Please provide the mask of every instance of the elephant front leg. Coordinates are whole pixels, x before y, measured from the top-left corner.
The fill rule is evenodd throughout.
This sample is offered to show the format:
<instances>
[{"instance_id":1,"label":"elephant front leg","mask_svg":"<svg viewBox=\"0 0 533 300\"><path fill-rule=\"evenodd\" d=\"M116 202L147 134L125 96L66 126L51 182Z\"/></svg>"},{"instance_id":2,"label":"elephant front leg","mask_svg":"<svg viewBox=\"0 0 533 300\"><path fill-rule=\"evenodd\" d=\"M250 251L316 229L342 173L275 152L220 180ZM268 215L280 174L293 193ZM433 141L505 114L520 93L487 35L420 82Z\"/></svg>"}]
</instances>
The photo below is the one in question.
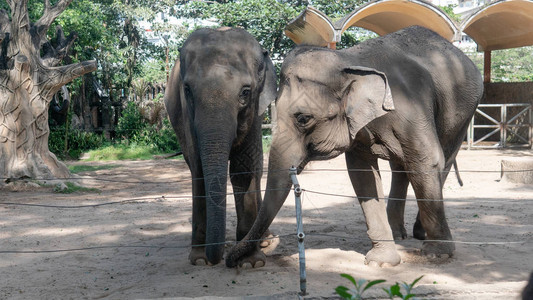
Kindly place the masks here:
<instances>
[{"instance_id":1,"label":"elephant front leg","mask_svg":"<svg viewBox=\"0 0 533 300\"><path fill-rule=\"evenodd\" d=\"M365 159L360 157L354 152L345 153L348 169L361 171L349 171L350 178L362 208L365 217L368 230L367 233L372 242L373 247L367 254L365 258L365 264L381 266L394 266L400 263L401 259L396 249L393 239L393 235L387 217L386 206L382 186L381 179L378 168L377 159Z\"/></svg>"},{"instance_id":2,"label":"elephant front leg","mask_svg":"<svg viewBox=\"0 0 533 300\"><path fill-rule=\"evenodd\" d=\"M403 167L396 163L391 161L390 164L392 172L392 177L391 188L387 205L387 212L388 220L392 230L393 236L395 240L403 239L407 238L407 232L405 228L404 218L405 202L409 181Z\"/></svg>"},{"instance_id":3,"label":"elephant front leg","mask_svg":"<svg viewBox=\"0 0 533 300\"><path fill-rule=\"evenodd\" d=\"M248 233L256 219L259 210L261 205L261 185L260 185L262 174L263 160L261 144L257 142L257 145L249 145L232 154L230 162L230 177L234 192L235 203L237 215L237 226L236 230L237 240L241 241ZM261 267L265 265L266 257L261 250L258 248L239 261L241 266ZM270 245L271 240L269 239L259 243L260 247L264 248ZM271 238L272 236L268 230L263 234L263 238Z\"/></svg>"},{"instance_id":4,"label":"elephant front leg","mask_svg":"<svg viewBox=\"0 0 533 300\"><path fill-rule=\"evenodd\" d=\"M193 184L192 182L193 193L192 236L192 248L189 257L190 263L194 265L207 265L208 261L205 250L206 234L206 211L205 188L201 173L196 173L192 172Z\"/></svg>"}]
</instances>

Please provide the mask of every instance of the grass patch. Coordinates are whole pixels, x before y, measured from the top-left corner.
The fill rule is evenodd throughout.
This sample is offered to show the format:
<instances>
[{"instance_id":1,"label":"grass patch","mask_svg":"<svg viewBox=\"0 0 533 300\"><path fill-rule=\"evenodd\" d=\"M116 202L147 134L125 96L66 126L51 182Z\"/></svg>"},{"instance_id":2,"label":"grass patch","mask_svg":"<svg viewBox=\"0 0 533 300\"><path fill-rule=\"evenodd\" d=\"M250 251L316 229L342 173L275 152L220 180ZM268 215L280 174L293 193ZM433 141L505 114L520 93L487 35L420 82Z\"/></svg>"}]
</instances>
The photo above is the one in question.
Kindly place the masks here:
<instances>
[{"instance_id":1,"label":"grass patch","mask_svg":"<svg viewBox=\"0 0 533 300\"><path fill-rule=\"evenodd\" d=\"M158 154L151 147L147 146L132 145L128 146L120 144L118 145L112 145L108 146L98 149L89 151L88 154L89 158L86 160L91 161L98 161L121 160L148 160L153 158L153 155Z\"/></svg>"},{"instance_id":2,"label":"grass patch","mask_svg":"<svg viewBox=\"0 0 533 300\"><path fill-rule=\"evenodd\" d=\"M102 170L106 170L113 169L119 167L118 165L102 165L98 166L86 165L72 165L67 168L73 173L88 172Z\"/></svg>"},{"instance_id":3,"label":"grass patch","mask_svg":"<svg viewBox=\"0 0 533 300\"><path fill-rule=\"evenodd\" d=\"M54 188L54 192L59 193L65 194L69 194L77 192L100 193L99 192L101 191L99 189L93 188L88 188L77 185L71 182L64 182L67 187L66 189L61 189L59 185Z\"/></svg>"}]
</instances>

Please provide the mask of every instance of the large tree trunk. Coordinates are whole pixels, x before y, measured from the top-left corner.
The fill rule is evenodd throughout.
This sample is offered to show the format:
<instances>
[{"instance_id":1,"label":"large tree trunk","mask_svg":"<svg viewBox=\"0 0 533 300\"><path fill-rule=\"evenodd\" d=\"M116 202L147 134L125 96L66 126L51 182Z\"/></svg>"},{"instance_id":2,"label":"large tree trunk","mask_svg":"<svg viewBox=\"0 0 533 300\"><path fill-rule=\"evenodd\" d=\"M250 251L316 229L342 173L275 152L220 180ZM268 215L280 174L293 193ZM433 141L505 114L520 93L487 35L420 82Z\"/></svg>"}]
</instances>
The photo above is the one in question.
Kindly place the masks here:
<instances>
[{"instance_id":1,"label":"large tree trunk","mask_svg":"<svg viewBox=\"0 0 533 300\"><path fill-rule=\"evenodd\" d=\"M75 34L65 39L61 27L57 29L57 44L54 48L46 39L46 34L50 25L65 9L72 0L59 0L55 5L51 5L49 0L44 0L44 13L37 22L31 24L28 15L27 0L6 0L11 9L11 19L6 11L0 10L0 155L0 186L13 180L21 178L48 179L66 178L70 176L68 169L49 151L48 144L49 131L48 120L48 109L53 96L61 87L75 78L89 72L96 70L96 61L91 61L61 66L57 66L74 40ZM41 56L41 47L45 53Z\"/></svg>"}]
</instances>

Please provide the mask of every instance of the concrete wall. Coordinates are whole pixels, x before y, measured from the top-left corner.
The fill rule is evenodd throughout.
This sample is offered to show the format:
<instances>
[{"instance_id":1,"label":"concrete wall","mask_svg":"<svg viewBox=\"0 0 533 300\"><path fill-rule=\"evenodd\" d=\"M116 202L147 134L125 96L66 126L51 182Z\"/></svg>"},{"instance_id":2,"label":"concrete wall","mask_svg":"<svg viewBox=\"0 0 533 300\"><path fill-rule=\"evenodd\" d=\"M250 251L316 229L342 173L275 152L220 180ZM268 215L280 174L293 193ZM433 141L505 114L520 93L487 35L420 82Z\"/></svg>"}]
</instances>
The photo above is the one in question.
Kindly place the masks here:
<instances>
[{"instance_id":1,"label":"concrete wall","mask_svg":"<svg viewBox=\"0 0 533 300\"><path fill-rule=\"evenodd\" d=\"M484 92L485 96L481 103L497 104L516 103L529 103L533 105L533 82L517 82L513 83L486 83Z\"/></svg>"}]
</instances>

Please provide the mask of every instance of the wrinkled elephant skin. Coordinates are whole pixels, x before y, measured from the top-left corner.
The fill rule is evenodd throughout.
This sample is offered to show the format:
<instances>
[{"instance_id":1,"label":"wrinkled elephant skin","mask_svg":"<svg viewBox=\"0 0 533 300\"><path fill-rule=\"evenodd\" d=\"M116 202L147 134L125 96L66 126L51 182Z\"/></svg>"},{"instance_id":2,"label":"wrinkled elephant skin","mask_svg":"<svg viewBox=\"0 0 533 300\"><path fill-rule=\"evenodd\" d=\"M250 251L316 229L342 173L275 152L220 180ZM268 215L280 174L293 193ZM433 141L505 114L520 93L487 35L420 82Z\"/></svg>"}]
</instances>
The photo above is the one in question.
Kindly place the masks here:
<instances>
[{"instance_id":1,"label":"wrinkled elephant skin","mask_svg":"<svg viewBox=\"0 0 533 300\"><path fill-rule=\"evenodd\" d=\"M365 263L378 266L391 266L399 264L401 260L392 239L405 237L403 214L408 184L412 185L418 200L419 221L414 233L420 238L427 238L421 252L431 256L451 256L455 248L445 215L442 193L442 187L466 133L469 122L482 96L483 88L481 76L475 65L458 49L434 32L421 27L411 27L382 37L370 40L348 49L338 51L308 46L297 47L285 59L281 71L280 88L276 102L278 121L270 151L266 194L259 214L250 232L226 257L226 264L231 267L237 265L243 257L249 257L259 250L245 241L260 238L284 203L291 185L288 173L271 171L297 166L301 171L309 161L329 159L344 153L351 182L360 202L366 221L369 236L373 246L366 255ZM390 198L396 198L386 204L377 162L378 158L389 160L393 171L410 171L406 172L393 172Z\"/></svg>"},{"instance_id":2,"label":"wrinkled elephant skin","mask_svg":"<svg viewBox=\"0 0 533 300\"><path fill-rule=\"evenodd\" d=\"M179 140L184 157L191 171L193 195L192 238L192 248L189 258L192 264L216 264L220 262L224 253L226 214L226 187L229 160L230 178L234 190L237 215L237 239L241 240L252 226L261 204L260 182L262 173L263 161L261 133L262 114L276 95L276 78L271 60L255 39L243 29L223 28L219 29L200 29L192 33L185 42L168 81L164 99L170 120Z\"/></svg>"}]
</instances>

